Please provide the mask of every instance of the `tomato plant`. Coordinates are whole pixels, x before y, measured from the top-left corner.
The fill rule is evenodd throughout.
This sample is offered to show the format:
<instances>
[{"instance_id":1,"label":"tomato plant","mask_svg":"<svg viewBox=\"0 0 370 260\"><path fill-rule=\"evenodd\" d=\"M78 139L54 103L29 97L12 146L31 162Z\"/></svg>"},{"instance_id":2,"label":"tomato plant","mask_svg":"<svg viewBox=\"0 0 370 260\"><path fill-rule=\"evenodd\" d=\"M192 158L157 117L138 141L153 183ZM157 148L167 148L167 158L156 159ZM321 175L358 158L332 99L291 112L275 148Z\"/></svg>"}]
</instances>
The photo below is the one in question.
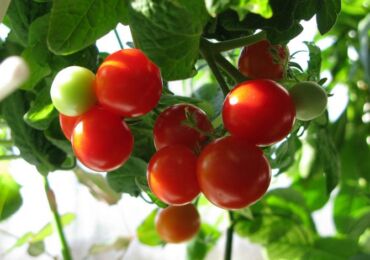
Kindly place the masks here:
<instances>
[{"instance_id":1,"label":"tomato plant","mask_svg":"<svg viewBox=\"0 0 370 260\"><path fill-rule=\"evenodd\" d=\"M44 181L37 187L44 187L56 232L44 232L51 227L48 223L35 234L34 227L13 229L18 218L28 218L21 225L29 224L34 220L17 209L37 208L24 197L40 178L24 182L20 175L0 180L0 220L10 219L0 223L0 256L27 259L25 248L28 255L68 260L94 258L97 253L102 258L112 259L109 250L128 252L126 258L159 258L171 258L167 254L171 246L136 257L136 251L145 254L146 250L137 250L130 230L115 239L110 231L124 226L119 218L105 216L104 230L112 244L97 244L96 237L83 235L77 223L70 242L83 240L92 248L76 250L76 245L69 247L63 230L72 218L60 215L59 208L72 205L63 192L70 192L75 183L86 186L88 191L101 202L112 205L119 201L128 219L144 219L138 228L137 237L141 244L163 247L166 238L160 232L183 231L191 218L183 212L166 223L177 223L174 229L156 228L157 209L179 204L176 208L198 208L202 219L199 231L187 245L185 257L179 254L174 257L193 259L219 258L224 253L224 260L264 257L250 255L243 243L238 246L233 245L234 236L262 245L266 258L273 260L289 257L293 259L370 259L368 194L370 190L369 145L369 32L370 25L368 1L312 0L287 1L183 0L172 1L138 0L85 1L7 0L0 8L0 58L1 66L0 89L0 159L3 170L11 175L22 164L6 163L14 159L22 159L33 165L27 173L37 169ZM61 177L55 197L50 180L58 170L70 170L76 180ZM48 248L50 244L46 237L51 235L59 237L60 254ZM141 199L149 204L129 203L127 195ZM141 215L141 205L152 212L145 218ZM219 240L225 236L225 249L219 252ZM11 55L23 66L10 66ZM90 173L82 166L107 173ZM207 112L208 120L198 107ZM106 210L94 211L99 216ZM323 114L329 99L331 104ZM68 189L61 186L67 181ZM16 256L10 251L18 249Z\"/></svg>"},{"instance_id":2,"label":"tomato plant","mask_svg":"<svg viewBox=\"0 0 370 260\"><path fill-rule=\"evenodd\" d=\"M236 86L228 95L225 100L223 105L222 116L225 127L231 134L247 140L253 144L264 145L269 145L281 140L288 135L292 128L295 118L295 109L294 104L288 92L279 84L271 80L266 80L261 79L257 80L252 80L243 82Z\"/></svg>"},{"instance_id":3,"label":"tomato plant","mask_svg":"<svg viewBox=\"0 0 370 260\"><path fill-rule=\"evenodd\" d=\"M100 66L97 73L96 80L96 86L95 91L100 104L110 110L124 117L135 117L145 114L154 108L157 104L161 95L162 89L162 82L159 68L147 58L141 50L137 49L125 49L116 52L108 56Z\"/></svg>"},{"instance_id":4,"label":"tomato plant","mask_svg":"<svg viewBox=\"0 0 370 260\"><path fill-rule=\"evenodd\" d=\"M197 197L200 192L196 174L196 166L197 158L193 152L187 147L179 145L172 146L168 146L161 149L153 155L148 164L147 177L150 188L155 195L164 202L171 205L182 205L190 202Z\"/></svg>"},{"instance_id":5,"label":"tomato plant","mask_svg":"<svg viewBox=\"0 0 370 260\"><path fill-rule=\"evenodd\" d=\"M289 91L292 98L295 104L296 110L296 115L297 119L304 121L311 120L321 115L325 111L327 104L327 95L324 89L319 85L315 82L309 81L300 82L294 85Z\"/></svg>"},{"instance_id":6,"label":"tomato plant","mask_svg":"<svg viewBox=\"0 0 370 260\"><path fill-rule=\"evenodd\" d=\"M283 79L285 74L289 56L289 52L287 48L281 45L273 45L267 40L263 40L245 47L244 47L240 55L238 62L238 68L243 74L249 78L254 79L266 79L279 80Z\"/></svg>"},{"instance_id":7,"label":"tomato plant","mask_svg":"<svg viewBox=\"0 0 370 260\"><path fill-rule=\"evenodd\" d=\"M58 110L61 113L68 116L78 116L82 114L92 107L95 103L96 99L94 93L93 88L95 76L91 71L85 68L77 66L70 66L59 71L53 81L50 92L51 97L54 105Z\"/></svg>"},{"instance_id":8,"label":"tomato plant","mask_svg":"<svg viewBox=\"0 0 370 260\"><path fill-rule=\"evenodd\" d=\"M73 131L72 137L71 139L74 152L76 156L84 165L93 170L98 171L111 171L118 168L127 160L131 153L133 148L133 137L125 122L118 116L100 107L95 107L82 116Z\"/></svg>"},{"instance_id":9,"label":"tomato plant","mask_svg":"<svg viewBox=\"0 0 370 260\"><path fill-rule=\"evenodd\" d=\"M64 115L60 113L59 114L59 120L62 131L66 138L70 141L72 136L73 131L75 126L78 122L80 118L80 116L72 117Z\"/></svg>"},{"instance_id":10,"label":"tomato plant","mask_svg":"<svg viewBox=\"0 0 370 260\"><path fill-rule=\"evenodd\" d=\"M170 206L159 211L156 221L156 229L161 238L165 241L169 243L179 243L184 242L190 239L196 235L199 230L200 226L200 216L196 208L193 204L189 204L181 206Z\"/></svg>"},{"instance_id":11,"label":"tomato plant","mask_svg":"<svg viewBox=\"0 0 370 260\"><path fill-rule=\"evenodd\" d=\"M202 191L209 201L221 208L230 209L239 209L248 206L261 198L269 186L271 177L270 166L261 149L255 146L242 141L234 137L226 137L217 140L207 145L201 153L197 163L197 175L201 191Z\"/></svg>"},{"instance_id":12,"label":"tomato plant","mask_svg":"<svg viewBox=\"0 0 370 260\"><path fill-rule=\"evenodd\" d=\"M179 104L168 107L160 114L156 120L153 131L154 143L157 150L170 145L184 145L193 150L200 148L202 144L207 138L206 134L211 132L213 128L206 114L201 109L189 104Z\"/></svg>"}]
</instances>

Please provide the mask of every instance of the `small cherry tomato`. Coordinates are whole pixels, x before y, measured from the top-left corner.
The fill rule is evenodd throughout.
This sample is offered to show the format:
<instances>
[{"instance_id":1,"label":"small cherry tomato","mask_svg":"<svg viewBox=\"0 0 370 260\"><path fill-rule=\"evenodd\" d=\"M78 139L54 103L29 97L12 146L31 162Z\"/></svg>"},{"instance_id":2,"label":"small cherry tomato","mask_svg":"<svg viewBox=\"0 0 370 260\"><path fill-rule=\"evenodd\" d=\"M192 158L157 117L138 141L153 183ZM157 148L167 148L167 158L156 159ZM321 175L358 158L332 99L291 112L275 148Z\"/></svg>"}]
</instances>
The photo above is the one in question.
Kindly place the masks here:
<instances>
[{"instance_id":1,"label":"small cherry tomato","mask_svg":"<svg viewBox=\"0 0 370 260\"><path fill-rule=\"evenodd\" d=\"M75 126L80 118L80 116L72 117L67 116L60 113L59 114L59 120L62 131L66 138L70 141L71 141L71 137Z\"/></svg>"},{"instance_id":2,"label":"small cherry tomato","mask_svg":"<svg viewBox=\"0 0 370 260\"><path fill-rule=\"evenodd\" d=\"M87 167L95 171L111 171L118 168L126 162L132 152L133 146L133 137L126 123L117 115L100 107L95 107L80 117L80 120L75 127L71 139L74 152L77 158Z\"/></svg>"},{"instance_id":3,"label":"small cherry tomato","mask_svg":"<svg viewBox=\"0 0 370 260\"><path fill-rule=\"evenodd\" d=\"M162 82L159 68L154 63L149 60L141 50L137 49L125 49L116 52L108 56L100 66L97 72L95 90L99 103L104 107L124 117L134 117L142 115L153 109L157 104L160 98L162 90Z\"/></svg>"},{"instance_id":4,"label":"small cherry tomato","mask_svg":"<svg viewBox=\"0 0 370 260\"><path fill-rule=\"evenodd\" d=\"M77 66L70 66L58 72L52 83L50 93L53 104L59 112L67 116L79 116L87 111L96 103L96 99L94 91L94 85L95 75L89 70L85 68Z\"/></svg>"},{"instance_id":5,"label":"small cherry tomato","mask_svg":"<svg viewBox=\"0 0 370 260\"><path fill-rule=\"evenodd\" d=\"M180 243L188 240L195 236L198 232L200 228L200 217L198 212L196 208L193 204L188 204L181 206L170 206L160 211L157 216L156 223L156 229L161 239L169 243Z\"/></svg>"},{"instance_id":6,"label":"small cherry tomato","mask_svg":"<svg viewBox=\"0 0 370 260\"><path fill-rule=\"evenodd\" d=\"M198 129L205 133L210 133L213 129L212 125L207 116L201 109L189 104L177 104L169 107L160 114L156 120L154 127L154 143L157 150L158 150L166 146L180 144L188 147L194 151L198 148L200 148L202 144L207 138L207 136L185 124L186 121L192 121ZM188 114L190 118L186 118Z\"/></svg>"},{"instance_id":7,"label":"small cherry tomato","mask_svg":"<svg viewBox=\"0 0 370 260\"><path fill-rule=\"evenodd\" d=\"M252 79L266 79L279 80L283 79L285 73L286 67L288 60L289 52L287 48L280 45L272 45L268 40L263 40L249 46L244 47L240 55L238 62L238 66L240 71L246 76Z\"/></svg>"},{"instance_id":8,"label":"small cherry tomato","mask_svg":"<svg viewBox=\"0 0 370 260\"><path fill-rule=\"evenodd\" d=\"M269 145L281 140L291 131L295 118L295 109L294 104L288 92L279 84L271 80L264 80L252 80L243 82L238 85L229 93L224 101L222 115L225 128L232 134L248 141L254 144L261 145Z\"/></svg>"},{"instance_id":9,"label":"small cherry tomato","mask_svg":"<svg viewBox=\"0 0 370 260\"><path fill-rule=\"evenodd\" d=\"M303 82L300 82L293 86L293 88L289 90L291 96L295 104L296 110L296 118L300 120L305 121L312 120L320 116L325 110L327 106L327 95L324 89L319 85L315 82L311 81L307 81Z\"/></svg>"},{"instance_id":10,"label":"small cherry tomato","mask_svg":"<svg viewBox=\"0 0 370 260\"><path fill-rule=\"evenodd\" d=\"M209 201L219 207L226 209L238 209L246 207L256 201L264 195L269 185L271 177L271 172L269 164L261 149L244 141L231 136L228 136L217 140L207 145L200 154L197 164L197 173L200 189Z\"/></svg>"},{"instance_id":11,"label":"small cherry tomato","mask_svg":"<svg viewBox=\"0 0 370 260\"><path fill-rule=\"evenodd\" d=\"M170 205L183 205L188 203L198 196L200 192L196 175L196 167L197 157L190 149L184 146L176 145L174 146L168 146L163 148L155 153L149 162L147 173L147 177L150 189L160 200Z\"/></svg>"}]
</instances>

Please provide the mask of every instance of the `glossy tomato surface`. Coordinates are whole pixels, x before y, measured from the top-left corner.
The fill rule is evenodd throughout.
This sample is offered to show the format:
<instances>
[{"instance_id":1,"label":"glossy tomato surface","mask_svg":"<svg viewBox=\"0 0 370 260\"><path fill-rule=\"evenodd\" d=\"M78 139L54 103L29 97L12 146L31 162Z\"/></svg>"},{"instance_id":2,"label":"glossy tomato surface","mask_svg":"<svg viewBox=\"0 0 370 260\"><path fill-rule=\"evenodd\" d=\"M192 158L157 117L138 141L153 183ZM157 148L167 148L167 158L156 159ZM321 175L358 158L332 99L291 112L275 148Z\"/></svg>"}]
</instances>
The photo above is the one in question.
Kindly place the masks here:
<instances>
[{"instance_id":1,"label":"glossy tomato surface","mask_svg":"<svg viewBox=\"0 0 370 260\"><path fill-rule=\"evenodd\" d=\"M219 207L226 209L238 209L243 208L253 203L263 196L270 184L271 174L270 166L261 149L253 145L249 144L234 137L229 136L217 140L207 145L201 153L198 159L197 168L197 176L201 190L209 201Z\"/></svg>"},{"instance_id":2,"label":"glossy tomato surface","mask_svg":"<svg viewBox=\"0 0 370 260\"><path fill-rule=\"evenodd\" d=\"M188 114L191 122L196 122L195 126L203 132L210 133L213 129L212 125L204 111L197 107L189 104L178 104L169 107L160 114L156 120L154 127L154 143L157 150L170 145L183 145L188 147L194 151L202 146L202 143L207 140L207 136L194 129L184 124L187 119L186 113Z\"/></svg>"},{"instance_id":3,"label":"glossy tomato surface","mask_svg":"<svg viewBox=\"0 0 370 260\"><path fill-rule=\"evenodd\" d=\"M270 80L251 80L243 82L238 85L229 93L224 102L223 106L222 115L225 128L233 135L257 145L270 145L283 139L291 130L295 120L295 109L294 104L288 92L280 85L274 81Z\"/></svg>"},{"instance_id":4,"label":"glossy tomato surface","mask_svg":"<svg viewBox=\"0 0 370 260\"><path fill-rule=\"evenodd\" d=\"M170 205L182 205L191 202L200 192L196 174L196 167L197 157L190 149L184 146L177 145L175 146L167 146L156 152L150 160L148 167L147 176L150 189L160 200Z\"/></svg>"},{"instance_id":5,"label":"glossy tomato surface","mask_svg":"<svg viewBox=\"0 0 370 260\"><path fill-rule=\"evenodd\" d=\"M129 157L133 148L133 137L126 123L117 115L100 107L95 107L83 115L75 127L72 136L72 147L77 158L87 167L96 171L111 171L121 166Z\"/></svg>"},{"instance_id":6,"label":"glossy tomato surface","mask_svg":"<svg viewBox=\"0 0 370 260\"><path fill-rule=\"evenodd\" d=\"M108 56L100 66L96 76L96 84L95 89L98 100L101 105L118 114L125 117L134 117L142 115L153 109L157 104L161 95L162 89L162 82L159 68L145 56L143 52L138 49L125 49L116 52Z\"/></svg>"},{"instance_id":7,"label":"glossy tomato surface","mask_svg":"<svg viewBox=\"0 0 370 260\"><path fill-rule=\"evenodd\" d=\"M72 117L64 115L60 113L59 114L59 120L62 131L66 138L70 141L71 141L71 137L75 126L80 118L80 116Z\"/></svg>"},{"instance_id":8,"label":"glossy tomato surface","mask_svg":"<svg viewBox=\"0 0 370 260\"><path fill-rule=\"evenodd\" d=\"M156 229L161 239L169 243L180 243L188 240L195 236L198 232L200 228L200 217L198 212L196 208L193 204L189 204L181 206L170 206L166 208L161 210L158 215L156 221Z\"/></svg>"},{"instance_id":9,"label":"glossy tomato surface","mask_svg":"<svg viewBox=\"0 0 370 260\"><path fill-rule=\"evenodd\" d=\"M244 47L240 55L238 62L238 68L243 74L249 78L254 79L268 79L279 80L283 79L286 67L288 60L289 53L287 48L280 45L272 45L268 40L263 40L249 46Z\"/></svg>"}]
</instances>

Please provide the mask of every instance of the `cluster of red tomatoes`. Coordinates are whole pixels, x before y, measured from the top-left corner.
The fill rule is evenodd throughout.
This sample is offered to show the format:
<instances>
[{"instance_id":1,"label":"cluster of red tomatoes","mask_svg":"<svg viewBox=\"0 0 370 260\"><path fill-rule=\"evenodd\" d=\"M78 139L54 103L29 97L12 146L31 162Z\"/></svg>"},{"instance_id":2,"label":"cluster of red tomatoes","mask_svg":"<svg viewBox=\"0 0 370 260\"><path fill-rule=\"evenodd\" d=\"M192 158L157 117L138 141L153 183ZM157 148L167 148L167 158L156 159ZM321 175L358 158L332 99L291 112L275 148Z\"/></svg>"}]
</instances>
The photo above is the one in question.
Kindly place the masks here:
<instances>
[{"instance_id":1,"label":"cluster of red tomatoes","mask_svg":"<svg viewBox=\"0 0 370 260\"><path fill-rule=\"evenodd\" d=\"M212 125L206 114L199 108L190 104L177 104L169 107L159 114L154 125L153 136L156 152L149 161L147 172L148 183L152 192L170 207L161 211L157 219L157 230L164 241L171 242L181 242L190 238L199 230L200 222L198 212L191 202L202 192L211 203L225 209L240 209L252 204L264 195L270 184L271 174L270 166L261 148L278 142L289 134L295 121L296 107L289 92L275 81L284 78L288 56L288 50L278 45L274 46L267 41L263 41L244 48L239 59L239 70L251 80L242 82L233 88L225 99L222 110L223 125L230 135L217 138ZM157 104L161 95L162 85L159 69L139 49L125 49L109 55L100 66L95 77L92 72L80 67L69 67L58 73L52 85L51 94L54 105L60 112L60 121L63 132L71 142L76 157L87 167L97 171L111 171L121 166L130 156L133 146L133 137L123 118L127 118L141 116L153 109ZM300 90L295 92L295 96L300 96Z\"/></svg>"},{"instance_id":2,"label":"cluster of red tomatoes","mask_svg":"<svg viewBox=\"0 0 370 260\"><path fill-rule=\"evenodd\" d=\"M184 235L184 232L177 232L170 224L164 229L165 223L176 223L175 211L188 212L186 219L182 218L178 226L188 223L188 238L198 230L194 228L199 221L199 214L191 213L197 210L188 204L196 198L201 191L208 200L217 206L226 209L238 209L243 208L255 202L265 193L269 185L271 177L270 166L260 147L270 145L283 139L291 131L295 118L295 107L288 91L271 79L281 79L284 74L286 58L287 54L282 47L271 46L266 40L243 50L239 65L247 76L254 79L239 83L227 96L223 105L222 115L225 128L231 135L212 140L213 128L205 113L192 105L184 104L175 105L168 108L159 115L154 127L154 142L158 152L149 160L148 175L149 186L155 195L168 204L177 206L171 206L158 216L157 229L162 238L170 242L179 242L177 235ZM260 61L254 55L256 49L262 49L265 53L264 60ZM261 69L267 67L271 69L261 74ZM271 47L278 48L275 53L270 51Z\"/></svg>"},{"instance_id":3,"label":"cluster of red tomatoes","mask_svg":"<svg viewBox=\"0 0 370 260\"><path fill-rule=\"evenodd\" d=\"M132 152L134 140L129 128L123 118L137 117L146 114L156 106L161 96L162 86L160 71L157 66L153 63L139 49L126 49L114 53L108 56L99 67L96 76L92 72L85 68L74 66L65 68L56 75L51 88L51 96L54 106L59 110L61 127L67 139L71 141L74 152L79 161L89 168L96 171L111 171L120 167L126 162Z\"/></svg>"}]
</instances>

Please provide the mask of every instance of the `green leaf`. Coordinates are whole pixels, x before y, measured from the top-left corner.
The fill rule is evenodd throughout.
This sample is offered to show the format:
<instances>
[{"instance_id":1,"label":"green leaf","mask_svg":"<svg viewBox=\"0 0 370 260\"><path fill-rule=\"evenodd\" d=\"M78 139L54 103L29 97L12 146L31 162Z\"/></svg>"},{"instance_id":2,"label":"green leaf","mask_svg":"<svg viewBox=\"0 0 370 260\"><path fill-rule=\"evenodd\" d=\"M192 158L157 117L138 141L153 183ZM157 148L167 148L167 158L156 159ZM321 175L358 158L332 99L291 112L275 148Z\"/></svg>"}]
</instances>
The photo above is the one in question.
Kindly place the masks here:
<instances>
[{"instance_id":1,"label":"green leaf","mask_svg":"<svg viewBox=\"0 0 370 260\"><path fill-rule=\"evenodd\" d=\"M49 11L50 5L49 3L44 4L36 3L32 0L19 0L17 1L12 1L8 9L7 13L10 23L10 27L17 37L20 43L25 47L28 45L28 34L29 28L33 20Z\"/></svg>"},{"instance_id":2,"label":"green leaf","mask_svg":"<svg viewBox=\"0 0 370 260\"><path fill-rule=\"evenodd\" d=\"M54 118L58 116L58 114L53 105L51 100L50 93L50 87L44 86L37 94L36 98L31 104L31 106L27 113L24 115L24 119L30 126L39 130L44 130L48 128L51 122Z\"/></svg>"},{"instance_id":3,"label":"green leaf","mask_svg":"<svg viewBox=\"0 0 370 260\"><path fill-rule=\"evenodd\" d=\"M155 220L158 210L157 208L150 213L142 223L138 226L137 231L137 236L140 242L146 245L153 246L162 245L163 243L156 230L155 225Z\"/></svg>"},{"instance_id":4,"label":"green leaf","mask_svg":"<svg viewBox=\"0 0 370 260\"><path fill-rule=\"evenodd\" d=\"M355 240L338 238L328 237L324 238L318 238L315 242L312 248L306 253L302 259L313 260L325 260L329 259L344 260L349 259L360 251L357 243Z\"/></svg>"},{"instance_id":5,"label":"green leaf","mask_svg":"<svg viewBox=\"0 0 370 260\"><path fill-rule=\"evenodd\" d=\"M88 188L90 192L94 197L95 199L106 202L107 204L112 205L117 204L121 197L121 194L119 194L112 189L107 182L107 180L100 174L87 173L82 170L78 167L74 172L79 182Z\"/></svg>"},{"instance_id":6,"label":"green leaf","mask_svg":"<svg viewBox=\"0 0 370 260\"><path fill-rule=\"evenodd\" d=\"M330 194L332 190L336 187L339 181L340 171L340 159L338 153L331 136L327 128L320 128L317 133L318 137L317 141L318 143L317 149L321 152L320 158L322 162L326 179L326 188L327 194Z\"/></svg>"},{"instance_id":7,"label":"green leaf","mask_svg":"<svg viewBox=\"0 0 370 260\"><path fill-rule=\"evenodd\" d=\"M0 173L0 221L4 220L11 216L12 215L21 207L22 203L22 198L20 192L20 187L15 181L10 174L6 173Z\"/></svg>"},{"instance_id":8,"label":"green leaf","mask_svg":"<svg viewBox=\"0 0 370 260\"><path fill-rule=\"evenodd\" d=\"M104 0L81 0L77 1L71 0L54 0L51 12L50 25L48 33L48 45L50 50L56 54L67 55L78 51L94 43L96 40L115 28L119 21L124 20L121 15L126 12L125 10L125 1L121 0L112 0L108 1Z\"/></svg>"},{"instance_id":9,"label":"green leaf","mask_svg":"<svg viewBox=\"0 0 370 260\"><path fill-rule=\"evenodd\" d=\"M298 5L295 11L295 18L299 20L299 19L303 19L307 21L311 19L316 13L317 9L317 5L318 1L316 0L301 0Z\"/></svg>"},{"instance_id":10,"label":"green leaf","mask_svg":"<svg viewBox=\"0 0 370 260\"><path fill-rule=\"evenodd\" d=\"M326 182L321 170L314 172L306 178L300 178L293 184L293 188L298 191L304 196L307 206L311 212L321 208L326 204L330 197L327 191L326 186Z\"/></svg>"},{"instance_id":11,"label":"green leaf","mask_svg":"<svg viewBox=\"0 0 370 260\"><path fill-rule=\"evenodd\" d=\"M130 27L134 42L136 47L141 49L147 54L150 59L160 67L163 78L168 81L188 78L195 74L195 70L194 65L199 56L199 44L203 29L209 17L203 1L195 0L180 0L176 1L158 0L134 0L130 2L129 17Z\"/></svg>"},{"instance_id":12,"label":"green leaf","mask_svg":"<svg viewBox=\"0 0 370 260\"><path fill-rule=\"evenodd\" d=\"M327 0L323 1L318 1L316 20L319 31L322 35L328 32L334 25L337 19L337 17L341 9L341 1L339 0Z\"/></svg>"},{"instance_id":13,"label":"green leaf","mask_svg":"<svg viewBox=\"0 0 370 260\"><path fill-rule=\"evenodd\" d=\"M320 79L321 61L321 52L320 48L316 46L313 42L304 42L306 45L309 51L309 57L308 68L307 70L308 76L307 80L317 81Z\"/></svg>"},{"instance_id":14,"label":"green leaf","mask_svg":"<svg viewBox=\"0 0 370 260\"><path fill-rule=\"evenodd\" d=\"M301 148L301 143L298 138L295 134L292 134L287 138L281 144L273 146L272 147L270 152L274 155L274 157L270 159L270 164L273 169L279 169L278 173L280 173L286 171L295 161L296 160L295 155L297 151Z\"/></svg>"},{"instance_id":15,"label":"green leaf","mask_svg":"<svg viewBox=\"0 0 370 260\"><path fill-rule=\"evenodd\" d=\"M365 78L366 76L368 82L370 82L370 60L369 47L368 49L369 44L369 40L370 22L370 15L369 13L366 17L359 22L358 28L360 40L359 39L360 47L360 58L364 67L365 73Z\"/></svg>"},{"instance_id":16,"label":"green leaf","mask_svg":"<svg viewBox=\"0 0 370 260\"><path fill-rule=\"evenodd\" d=\"M23 119L24 114L28 111L28 101L24 92L18 91L5 99L1 104L2 114L8 125L11 130L11 134L15 144L18 148L23 159L36 166L40 173L45 174L51 171L53 171L60 167L66 158L66 154L48 141L45 137L42 131L35 130L26 124Z\"/></svg>"},{"instance_id":17,"label":"green leaf","mask_svg":"<svg viewBox=\"0 0 370 260\"><path fill-rule=\"evenodd\" d=\"M23 51L22 56L27 63L30 69L30 76L28 80L21 86L22 89L29 90L33 89L42 79L51 74L51 69L48 63L49 53L46 46L46 37L48 26L49 18L49 14L39 17L32 22L29 28L28 43L27 48Z\"/></svg>"},{"instance_id":18,"label":"green leaf","mask_svg":"<svg viewBox=\"0 0 370 260\"><path fill-rule=\"evenodd\" d=\"M36 242L31 242L28 247L27 252L30 256L36 257L44 253L45 251L45 246L44 241L40 241Z\"/></svg>"},{"instance_id":19,"label":"green leaf","mask_svg":"<svg viewBox=\"0 0 370 260\"><path fill-rule=\"evenodd\" d=\"M358 182L353 181L350 185L347 181L347 185L343 185L340 191L334 201L334 220L336 227L339 232L343 234L347 234L351 237L356 238L360 236L366 229L370 227L370 198L366 194L366 189L360 186Z\"/></svg>"},{"instance_id":20,"label":"green leaf","mask_svg":"<svg viewBox=\"0 0 370 260\"><path fill-rule=\"evenodd\" d=\"M60 126L59 117L54 117L49 126L44 132L46 139L52 143L54 145L65 152L66 153L72 155L73 153L72 147L70 141L67 140L62 131Z\"/></svg>"},{"instance_id":21,"label":"green leaf","mask_svg":"<svg viewBox=\"0 0 370 260\"><path fill-rule=\"evenodd\" d=\"M208 12L211 16L216 17L217 15L218 14L226 10L230 5L232 1L233 0L204 0L206 8Z\"/></svg>"},{"instance_id":22,"label":"green leaf","mask_svg":"<svg viewBox=\"0 0 370 260\"><path fill-rule=\"evenodd\" d=\"M109 184L116 192L123 193L127 193L132 196L138 196L141 191L136 182L136 177L142 177L146 178L146 174L147 166L146 162L139 158L131 156L129 160L120 168L107 174L106 177Z\"/></svg>"},{"instance_id":23,"label":"green leaf","mask_svg":"<svg viewBox=\"0 0 370 260\"><path fill-rule=\"evenodd\" d=\"M90 247L89 252L90 255L95 255L112 251L121 251L127 249L128 246L130 245L131 239L126 237L118 237L113 243L109 244L95 244Z\"/></svg>"},{"instance_id":24,"label":"green leaf","mask_svg":"<svg viewBox=\"0 0 370 260\"><path fill-rule=\"evenodd\" d=\"M34 243L41 241L42 241L47 237L51 236L53 233L53 227L51 223L49 223L46 225L36 233L32 236L31 242ZM76 215L72 213L66 213L61 216L61 222L63 227L64 227L71 224L76 218Z\"/></svg>"},{"instance_id":25,"label":"green leaf","mask_svg":"<svg viewBox=\"0 0 370 260\"><path fill-rule=\"evenodd\" d=\"M312 220L303 198L299 193L291 189L279 189L270 191L262 200L250 207L253 213L253 220L248 219L240 215L236 215L236 221L235 230L239 235L247 237L253 242L261 244L266 248L270 259L281 259L282 257L292 259L298 259L308 252L313 243L315 236L315 228Z\"/></svg>"},{"instance_id":26,"label":"green leaf","mask_svg":"<svg viewBox=\"0 0 370 260\"><path fill-rule=\"evenodd\" d=\"M190 260L200 260L205 259L205 258L207 254L216 244L221 234L221 232L216 228L208 224L204 223L202 223L201 227L197 236L188 243L187 248L187 259Z\"/></svg>"},{"instance_id":27,"label":"green leaf","mask_svg":"<svg viewBox=\"0 0 370 260\"><path fill-rule=\"evenodd\" d=\"M240 19L244 19L244 18L249 12L253 13L258 14L267 19L272 17L273 13L269 3L269 0L234 0L232 6L231 4L231 9L235 10L238 14Z\"/></svg>"},{"instance_id":28,"label":"green leaf","mask_svg":"<svg viewBox=\"0 0 370 260\"><path fill-rule=\"evenodd\" d=\"M17 248L29 243L31 248L32 243L33 244L35 248L30 249L35 251L40 250L41 246L40 242L42 242L43 244L44 239L52 235L53 233L53 228L51 223L48 223L41 229L36 233L30 232L25 233L25 234L18 239L13 246L6 250L6 254ZM67 213L61 216L62 227L63 226L64 227L70 224L74 221L76 217L75 214L71 213Z\"/></svg>"}]
</instances>

